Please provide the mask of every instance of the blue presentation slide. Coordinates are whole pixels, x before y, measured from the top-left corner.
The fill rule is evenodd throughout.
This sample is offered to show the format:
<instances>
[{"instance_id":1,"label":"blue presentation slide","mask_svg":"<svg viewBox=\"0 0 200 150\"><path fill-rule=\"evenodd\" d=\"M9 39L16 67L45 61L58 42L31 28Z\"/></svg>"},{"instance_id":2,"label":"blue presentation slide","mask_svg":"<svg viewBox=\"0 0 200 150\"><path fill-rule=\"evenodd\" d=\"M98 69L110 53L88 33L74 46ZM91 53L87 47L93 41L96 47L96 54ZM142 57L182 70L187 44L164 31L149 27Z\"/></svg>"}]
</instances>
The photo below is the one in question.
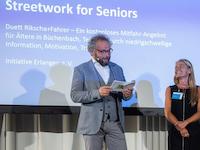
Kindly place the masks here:
<instances>
[{"instance_id":1,"label":"blue presentation slide","mask_svg":"<svg viewBox=\"0 0 200 150\"><path fill-rule=\"evenodd\" d=\"M61 0L57 1L49 0L1 0L0 3L0 74L0 105L42 105L65 106L79 106L80 104L73 103L70 97L71 82L73 73L73 68L82 63L91 59L91 57L87 50L87 41L94 35L98 33L103 33L108 35L113 43L113 50L111 60L122 67L127 81L136 80L132 99L128 101L123 101L123 107L143 107L164 108L165 92L166 87L173 84L175 64L178 59L185 58L191 61L194 67L197 85L200 80L199 46L200 24L200 1L196 0L186 1L176 1L170 0L164 1L156 0L152 1L130 0L123 1L117 0L98 0L94 1L82 0Z\"/></svg>"}]
</instances>

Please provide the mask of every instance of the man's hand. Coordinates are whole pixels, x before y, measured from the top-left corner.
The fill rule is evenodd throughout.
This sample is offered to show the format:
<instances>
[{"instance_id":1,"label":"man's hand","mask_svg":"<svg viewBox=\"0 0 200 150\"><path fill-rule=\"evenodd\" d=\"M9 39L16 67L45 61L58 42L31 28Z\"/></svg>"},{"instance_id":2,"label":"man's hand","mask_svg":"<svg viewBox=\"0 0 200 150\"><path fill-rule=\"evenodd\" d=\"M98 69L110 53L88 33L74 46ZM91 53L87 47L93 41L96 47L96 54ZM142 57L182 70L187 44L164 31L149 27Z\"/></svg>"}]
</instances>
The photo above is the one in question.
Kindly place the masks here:
<instances>
[{"instance_id":1,"label":"man's hand","mask_svg":"<svg viewBox=\"0 0 200 150\"><path fill-rule=\"evenodd\" d=\"M111 87L109 86L103 86L99 88L99 92L100 96L108 96L109 95L111 91Z\"/></svg>"}]
</instances>

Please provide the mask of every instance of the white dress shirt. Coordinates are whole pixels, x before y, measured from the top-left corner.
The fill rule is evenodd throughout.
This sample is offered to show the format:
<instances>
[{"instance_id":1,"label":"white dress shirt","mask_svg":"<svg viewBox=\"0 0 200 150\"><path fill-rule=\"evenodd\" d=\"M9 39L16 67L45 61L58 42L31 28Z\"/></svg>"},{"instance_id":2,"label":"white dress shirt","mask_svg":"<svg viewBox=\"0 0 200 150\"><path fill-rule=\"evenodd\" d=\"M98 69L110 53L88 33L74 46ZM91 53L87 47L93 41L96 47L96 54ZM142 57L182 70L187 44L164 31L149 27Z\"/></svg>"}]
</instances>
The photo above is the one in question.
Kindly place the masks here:
<instances>
[{"instance_id":1,"label":"white dress shirt","mask_svg":"<svg viewBox=\"0 0 200 150\"><path fill-rule=\"evenodd\" d=\"M104 66L103 66L92 57L92 60L96 69L104 81L106 85L107 84L109 79L110 73L110 69L108 65Z\"/></svg>"}]
</instances>

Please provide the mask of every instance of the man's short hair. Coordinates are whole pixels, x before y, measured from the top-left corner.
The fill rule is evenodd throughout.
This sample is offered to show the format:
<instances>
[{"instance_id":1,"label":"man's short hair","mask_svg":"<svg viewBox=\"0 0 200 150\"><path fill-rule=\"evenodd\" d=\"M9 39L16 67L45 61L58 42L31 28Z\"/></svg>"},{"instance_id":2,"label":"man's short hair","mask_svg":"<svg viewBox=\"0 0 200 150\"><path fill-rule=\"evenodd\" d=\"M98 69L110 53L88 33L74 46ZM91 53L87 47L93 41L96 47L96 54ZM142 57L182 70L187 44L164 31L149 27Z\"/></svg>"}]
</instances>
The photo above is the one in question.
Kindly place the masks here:
<instances>
[{"instance_id":1,"label":"man's short hair","mask_svg":"<svg viewBox=\"0 0 200 150\"><path fill-rule=\"evenodd\" d=\"M107 35L103 34L97 34L93 36L88 42L88 51L91 53L89 54L93 53L94 49L95 51L96 46L96 42L100 40L101 41L107 41L111 48L112 43L108 37Z\"/></svg>"}]
</instances>

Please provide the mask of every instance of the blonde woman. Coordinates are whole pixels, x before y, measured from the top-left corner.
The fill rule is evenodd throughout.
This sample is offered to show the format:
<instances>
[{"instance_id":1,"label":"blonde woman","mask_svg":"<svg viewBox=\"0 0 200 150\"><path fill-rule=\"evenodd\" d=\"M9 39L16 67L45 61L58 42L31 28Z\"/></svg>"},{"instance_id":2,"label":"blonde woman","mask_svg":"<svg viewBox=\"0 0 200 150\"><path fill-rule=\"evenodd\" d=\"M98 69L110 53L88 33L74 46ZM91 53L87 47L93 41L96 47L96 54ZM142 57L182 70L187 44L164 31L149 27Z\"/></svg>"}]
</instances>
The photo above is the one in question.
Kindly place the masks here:
<instances>
[{"instance_id":1,"label":"blonde woman","mask_svg":"<svg viewBox=\"0 0 200 150\"><path fill-rule=\"evenodd\" d=\"M200 119L200 87L196 85L193 67L190 61L186 59L181 59L176 62L174 80L175 85L167 87L166 91L165 104L165 116L169 122L168 135L168 149L171 150L199 150L200 146L200 125L198 120Z\"/></svg>"}]
</instances>

